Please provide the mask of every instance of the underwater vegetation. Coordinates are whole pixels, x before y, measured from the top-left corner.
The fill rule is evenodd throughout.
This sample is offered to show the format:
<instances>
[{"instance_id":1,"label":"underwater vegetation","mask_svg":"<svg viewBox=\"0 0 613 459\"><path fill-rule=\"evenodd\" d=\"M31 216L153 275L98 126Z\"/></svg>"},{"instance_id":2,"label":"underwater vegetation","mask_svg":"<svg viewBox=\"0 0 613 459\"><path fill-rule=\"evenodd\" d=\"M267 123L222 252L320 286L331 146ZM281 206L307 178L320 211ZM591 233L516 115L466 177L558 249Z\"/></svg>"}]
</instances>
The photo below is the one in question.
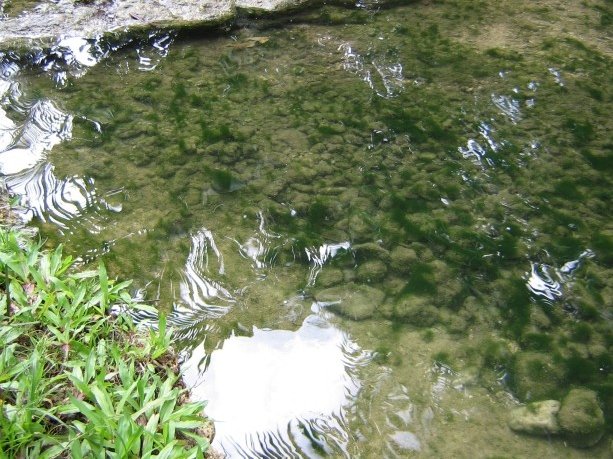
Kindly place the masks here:
<instances>
[{"instance_id":1,"label":"underwater vegetation","mask_svg":"<svg viewBox=\"0 0 613 459\"><path fill-rule=\"evenodd\" d=\"M43 234L88 263L102 257L112 273L130 278L172 318L187 349L203 341L209 356L231 336L249 336L254 328L293 330L313 311L343 328L365 349L373 350L370 363L359 371L369 383L382 373L391 376L365 388L345 429L373 444L352 440L345 450L367 454L386 444L393 457L418 448L433 458L461 454L451 439L455 430L489 447L471 413L462 394L473 390L484 420L511 455L520 456L530 448L546 448L544 439L518 444L503 421L509 403L557 400L560 429L578 447L599 442L592 454L606 454L600 437L611 434L613 406L612 353L612 233L609 207L611 183L611 49L604 38L611 6L598 0L570 6L557 2L472 2L457 0L380 9L324 7L293 16L291 25L247 21L228 36L199 38L189 31L179 35L153 69L144 66L142 56L156 57L156 48L136 44L107 55L100 64L58 86L34 65L23 70L18 79L26 95L38 94L74 116L71 139L55 145L47 156L56 178L87 177L96 193L76 212L56 212L62 201L25 193L25 202L52 202L38 207L37 219L60 224L40 224ZM399 400L406 396L422 420L403 425ZM595 406L592 430L574 427L580 414ZM446 381L447 401L427 382ZM13 106L10 117L20 121L26 116ZM419 441L402 433L412 429ZM462 416L471 421L456 429ZM552 447L565 451L561 440Z\"/></svg>"}]
</instances>

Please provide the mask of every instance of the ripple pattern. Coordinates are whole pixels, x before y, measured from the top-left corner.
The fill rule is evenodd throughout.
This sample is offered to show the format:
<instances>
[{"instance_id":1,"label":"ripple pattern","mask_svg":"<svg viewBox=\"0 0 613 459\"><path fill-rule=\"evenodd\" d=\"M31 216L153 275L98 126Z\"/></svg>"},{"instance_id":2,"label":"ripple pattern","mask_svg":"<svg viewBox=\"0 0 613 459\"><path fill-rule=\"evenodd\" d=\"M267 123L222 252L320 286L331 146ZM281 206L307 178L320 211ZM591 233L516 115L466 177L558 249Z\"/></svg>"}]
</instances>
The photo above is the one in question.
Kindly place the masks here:
<instances>
[{"instance_id":1,"label":"ripple pattern","mask_svg":"<svg viewBox=\"0 0 613 459\"><path fill-rule=\"evenodd\" d=\"M256 457L277 458L319 457L324 456L349 457L346 446L349 440L345 410L356 398L362 386L356 374L359 368L368 362L370 355L361 350L347 335L317 315L307 316L298 331L253 329L253 336L232 336L224 342L223 348L213 351L205 372L202 363L207 361L203 345L195 349L182 368L185 380L195 398L209 401L206 413L216 421L217 430L215 444L230 457L252 458Z\"/></svg>"},{"instance_id":2,"label":"ripple pattern","mask_svg":"<svg viewBox=\"0 0 613 459\"><path fill-rule=\"evenodd\" d=\"M72 125L73 117L58 109L50 100L38 100L30 108L26 119L21 126L15 125L9 131L14 140L0 152L0 173L6 175L15 174L32 168L44 159L47 152L60 142L68 140L72 137Z\"/></svg>"}]
</instances>

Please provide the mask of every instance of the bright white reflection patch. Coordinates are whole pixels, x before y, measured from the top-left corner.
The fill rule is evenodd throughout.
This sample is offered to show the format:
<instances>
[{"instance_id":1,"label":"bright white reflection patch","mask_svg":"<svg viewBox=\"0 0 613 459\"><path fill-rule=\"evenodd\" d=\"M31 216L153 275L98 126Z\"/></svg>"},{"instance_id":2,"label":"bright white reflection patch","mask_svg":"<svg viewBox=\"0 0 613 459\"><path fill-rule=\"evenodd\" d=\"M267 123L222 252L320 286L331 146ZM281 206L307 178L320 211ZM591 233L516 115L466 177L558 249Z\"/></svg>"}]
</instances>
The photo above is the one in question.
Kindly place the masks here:
<instances>
[{"instance_id":1,"label":"bright white reflection patch","mask_svg":"<svg viewBox=\"0 0 613 459\"><path fill-rule=\"evenodd\" d=\"M205 413L215 421L216 433L214 445L226 451L230 457L257 457L280 454L284 457L311 456L315 449L342 454L347 438L344 427L344 408L356 398L360 385L354 370L366 360L365 355L344 333L316 315L308 316L297 331L253 329L253 337L232 336L225 341L222 348L213 352L207 370L198 367L206 359L202 347L195 349L183 367L185 381L195 399L209 401Z\"/></svg>"}]
</instances>

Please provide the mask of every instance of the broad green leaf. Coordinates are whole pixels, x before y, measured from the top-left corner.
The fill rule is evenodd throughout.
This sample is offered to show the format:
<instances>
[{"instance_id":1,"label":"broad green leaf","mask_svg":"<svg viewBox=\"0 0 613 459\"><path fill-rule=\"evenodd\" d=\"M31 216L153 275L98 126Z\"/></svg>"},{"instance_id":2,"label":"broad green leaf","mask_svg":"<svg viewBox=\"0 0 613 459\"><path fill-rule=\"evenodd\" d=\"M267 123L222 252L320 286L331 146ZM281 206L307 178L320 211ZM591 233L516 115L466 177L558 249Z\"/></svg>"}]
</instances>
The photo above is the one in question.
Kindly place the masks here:
<instances>
[{"instance_id":1,"label":"broad green leaf","mask_svg":"<svg viewBox=\"0 0 613 459\"><path fill-rule=\"evenodd\" d=\"M70 395L69 398L72 404L91 422L98 427L101 428L105 427L107 424L105 417L96 410L93 406Z\"/></svg>"},{"instance_id":2,"label":"broad green leaf","mask_svg":"<svg viewBox=\"0 0 613 459\"><path fill-rule=\"evenodd\" d=\"M134 381L130 386L128 389L126 389L124 394L117 405L115 409L115 413L116 415L120 415L123 411L124 407L125 404L128 399L133 398L137 385L137 381Z\"/></svg>"},{"instance_id":3,"label":"broad green leaf","mask_svg":"<svg viewBox=\"0 0 613 459\"><path fill-rule=\"evenodd\" d=\"M177 440L173 440L164 447L157 456L154 456L158 459L168 459L172 457L172 454L175 447L178 443L178 441Z\"/></svg>"},{"instance_id":4,"label":"broad green leaf","mask_svg":"<svg viewBox=\"0 0 613 459\"><path fill-rule=\"evenodd\" d=\"M83 457L81 445L81 443L78 439L74 439L71 444L71 449L70 447L71 455L72 459L82 459Z\"/></svg>"},{"instance_id":5,"label":"broad green leaf","mask_svg":"<svg viewBox=\"0 0 613 459\"><path fill-rule=\"evenodd\" d=\"M96 401L102 410L105 415L110 417L114 416L115 412L112 402L111 398L102 385L97 383L91 387L91 391Z\"/></svg>"}]
</instances>

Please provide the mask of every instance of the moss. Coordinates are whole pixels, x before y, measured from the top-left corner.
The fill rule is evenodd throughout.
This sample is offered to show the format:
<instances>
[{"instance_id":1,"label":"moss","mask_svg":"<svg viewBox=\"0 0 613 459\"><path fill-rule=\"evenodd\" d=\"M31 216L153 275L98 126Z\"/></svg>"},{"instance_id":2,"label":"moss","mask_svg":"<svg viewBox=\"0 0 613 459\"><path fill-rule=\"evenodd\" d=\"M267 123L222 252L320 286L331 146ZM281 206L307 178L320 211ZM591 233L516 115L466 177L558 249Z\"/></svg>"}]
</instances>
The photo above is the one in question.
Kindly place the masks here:
<instances>
[{"instance_id":1,"label":"moss","mask_svg":"<svg viewBox=\"0 0 613 459\"><path fill-rule=\"evenodd\" d=\"M512 367L511 380L512 386L519 399L523 401L533 401L542 400L550 398L554 399L559 396L564 387L564 372L556 362L547 354L534 352L522 352L515 356Z\"/></svg>"},{"instance_id":2,"label":"moss","mask_svg":"<svg viewBox=\"0 0 613 459\"><path fill-rule=\"evenodd\" d=\"M522 280L518 280L508 283L505 287L505 292L503 293L504 303L502 307L503 316L506 318L509 330L513 337L519 338L525 327L529 322L532 308L528 291Z\"/></svg>"},{"instance_id":3,"label":"moss","mask_svg":"<svg viewBox=\"0 0 613 459\"><path fill-rule=\"evenodd\" d=\"M331 287L339 284L343 282L343 273L340 269L336 268L324 268L317 278L317 285L323 287Z\"/></svg>"},{"instance_id":4,"label":"moss","mask_svg":"<svg viewBox=\"0 0 613 459\"><path fill-rule=\"evenodd\" d=\"M595 445L603 436L605 423L604 414L600 405L597 395L594 391L583 389L572 389L563 400L558 417L561 429L566 439L571 445L581 448L588 448Z\"/></svg>"},{"instance_id":5,"label":"moss","mask_svg":"<svg viewBox=\"0 0 613 459\"><path fill-rule=\"evenodd\" d=\"M448 352L444 351L439 351L441 352L437 352L432 356L432 360L436 363L442 364L447 366L451 366L452 360L451 356Z\"/></svg>"},{"instance_id":6,"label":"moss","mask_svg":"<svg viewBox=\"0 0 613 459\"><path fill-rule=\"evenodd\" d=\"M435 338L435 334L433 330L431 329L427 329L423 331L421 335L423 341L427 343L431 343L434 339Z\"/></svg>"},{"instance_id":7,"label":"moss","mask_svg":"<svg viewBox=\"0 0 613 459\"><path fill-rule=\"evenodd\" d=\"M490 367L498 367L500 366L507 367L511 360L512 355L509 350L507 343L499 340L490 339L483 340L479 348L481 350L484 364Z\"/></svg>"},{"instance_id":8,"label":"moss","mask_svg":"<svg viewBox=\"0 0 613 459\"><path fill-rule=\"evenodd\" d=\"M585 384L598 379L599 371L594 361L576 354L569 356L564 362L564 364L566 371L566 379L571 383Z\"/></svg>"},{"instance_id":9,"label":"moss","mask_svg":"<svg viewBox=\"0 0 613 459\"><path fill-rule=\"evenodd\" d=\"M572 118L568 118L565 123L565 127L570 130L574 138L575 145L583 146L591 141L594 135L594 126L590 121L586 120L579 120Z\"/></svg>"},{"instance_id":10,"label":"moss","mask_svg":"<svg viewBox=\"0 0 613 459\"><path fill-rule=\"evenodd\" d=\"M386 264L379 260L371 260L363 263L358 266L356 273L356 279L361 282L368 283L376 283L384 279L387 273L387 268Z\"/></svg>"},{"instance_id":11,"label":"moss","mask_svg":"<svg viewBox=\"0 0 613 459\"><path fill-rule=\"evenodd\" d=\"M391 264L390 266L394 273L409 273L412 269L413 265L418 262L418 258L416 253L413 249L401 246L396 246L391 252Z\"/></svg>"},{"instance_id":12,"label":"moss","mask_svg":"<svg viewBox=\"0 0 613 459\"><path fill-rule=\"evenodd\" d=\"M577 342L584 343L589 342L592 336L593 332L592 328L589 324L582 322L578 322L580 323L575 324L572 330L572 339Z\"/></svg>"},{"instance_id":13,"label":"moss","mask_svg":"<svg viewBox=\"0 0 613 459\"><path fill-rule=\"evenodd\" d=\"M219 169L209 169L208 174L212 181L213 188L217 191L222 192L227 192L231 190L233 182L233 177L231 172L227 170Z\"/></svg>"},{"instance_id":14,"label":"moss","mask_svg":"<svg viewBox=\"0 0 613 459\"><path fill-rule=\"evenodd\" d=\"M522 346L527 350L548 351L552 349L553 339L551 335L544 333L540 333L530 332L528 333L524 333L521 339Z\"/></svg>"},{"instance_id":15,"label":"moss","mask_svg":"<svg viewBox=\"0 0 613 459\"><path fill-rule=\"evenodd\" d=\"M429 327L436 324L440 321L440 315L439 310L433 305L433 301L429 297L416 295L409 295L396 303L393 310L393 317L397 320L410 324L417 327Z\"/></svg>"}]
</instances>

